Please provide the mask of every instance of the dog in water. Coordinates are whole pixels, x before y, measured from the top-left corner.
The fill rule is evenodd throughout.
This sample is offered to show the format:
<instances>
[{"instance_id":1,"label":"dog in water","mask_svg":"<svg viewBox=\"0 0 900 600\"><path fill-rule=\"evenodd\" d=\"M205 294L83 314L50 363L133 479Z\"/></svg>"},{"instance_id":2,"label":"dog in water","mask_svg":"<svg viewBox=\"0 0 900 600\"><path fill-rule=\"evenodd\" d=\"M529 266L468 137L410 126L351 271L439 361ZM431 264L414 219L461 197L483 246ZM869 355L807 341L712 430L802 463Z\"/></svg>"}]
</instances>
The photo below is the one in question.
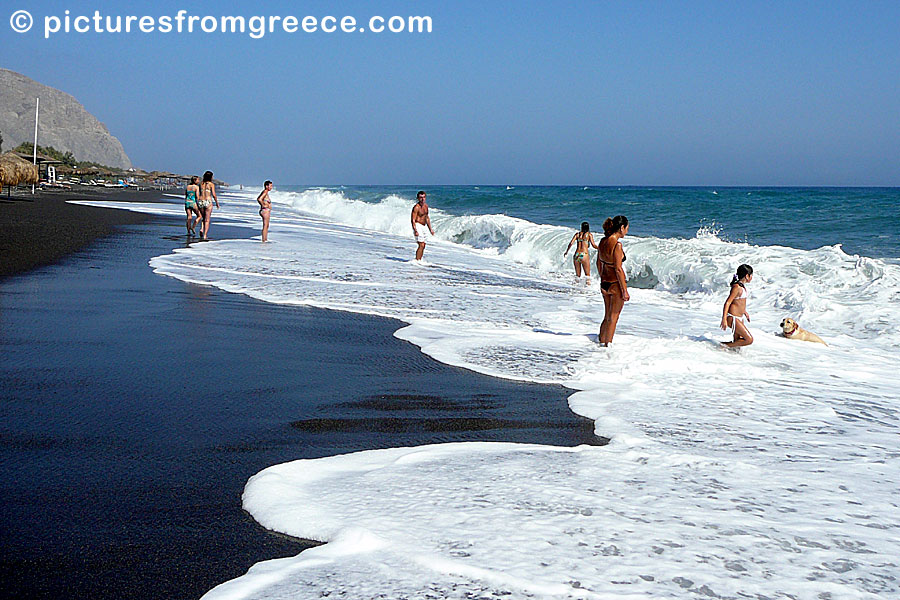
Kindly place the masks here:
<instances>
[{"instance_id":1,"label":"dog in water","mask_svg":"<svg viewBox=\"0 0 900 600\"><path fill-rule=\"evenodd\" d=\"M820 343L827 346L827 343L822 340L819 336L802 328L791 318L786 318L781 322L784 338Z\"/></svg>"}]
</instances>

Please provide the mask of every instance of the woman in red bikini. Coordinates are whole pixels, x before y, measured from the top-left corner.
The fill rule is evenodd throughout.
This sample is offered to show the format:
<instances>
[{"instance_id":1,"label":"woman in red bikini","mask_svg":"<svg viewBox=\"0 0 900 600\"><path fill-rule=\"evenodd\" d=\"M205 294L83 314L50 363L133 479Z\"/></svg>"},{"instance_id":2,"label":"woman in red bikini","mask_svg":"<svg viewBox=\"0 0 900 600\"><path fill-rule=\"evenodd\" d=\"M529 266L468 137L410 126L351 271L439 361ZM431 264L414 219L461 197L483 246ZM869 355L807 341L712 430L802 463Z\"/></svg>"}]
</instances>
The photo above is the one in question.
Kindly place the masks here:
<instances>
[{"instance_id":1,"label":"woman in red bikini","mask_svg":"<svg viewBox=\"0 0 900 600\"><path fill-rule=\"evenodd\" d=\"M607 218L603 224L605 236L598 245L597 268L600 274L601 286L605 309L604 319L601 325L598 341L603 346L608 346L611 342L615 333L618 319L625 302L631 300L627 289L625 273L622 264L626 258L620 239L628 234L628 219L621 215L612 218Z\"/></svg>"}]
</instances>

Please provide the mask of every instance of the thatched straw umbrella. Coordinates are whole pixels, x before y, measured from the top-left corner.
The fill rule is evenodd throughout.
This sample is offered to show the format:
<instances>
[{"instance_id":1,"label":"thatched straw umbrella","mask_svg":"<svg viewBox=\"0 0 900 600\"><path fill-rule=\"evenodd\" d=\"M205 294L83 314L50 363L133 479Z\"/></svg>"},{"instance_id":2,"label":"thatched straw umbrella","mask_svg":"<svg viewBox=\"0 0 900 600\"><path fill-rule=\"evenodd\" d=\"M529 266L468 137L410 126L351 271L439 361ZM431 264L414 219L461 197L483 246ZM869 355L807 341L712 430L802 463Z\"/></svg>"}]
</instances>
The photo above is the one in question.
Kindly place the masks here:
<instances>
[{"instance_id":1,"label":"thatched straw umbrella","mask_svg":"<svg viewBox=\"0 0 900 600\"><path fill-rule=\"evenodd\" d=\"M2 191L2 185L13 186L23 183L38 183L38 177L37 168L12 152L8 152L0 156L0 191Z\"/></svg>"},{"instance_id":2,"label":"thatched straw umbrella","mask_svg":"<svg viewBox=\"0 0 900 600\"><path fill-rule=\"evenodd\" d=\"M5 157L0 157L0 190L2 190L2 185L12 186L18 184L18 178L15 167L15 164L9 160L5 160Z\"/></svg>"}]
</instances>

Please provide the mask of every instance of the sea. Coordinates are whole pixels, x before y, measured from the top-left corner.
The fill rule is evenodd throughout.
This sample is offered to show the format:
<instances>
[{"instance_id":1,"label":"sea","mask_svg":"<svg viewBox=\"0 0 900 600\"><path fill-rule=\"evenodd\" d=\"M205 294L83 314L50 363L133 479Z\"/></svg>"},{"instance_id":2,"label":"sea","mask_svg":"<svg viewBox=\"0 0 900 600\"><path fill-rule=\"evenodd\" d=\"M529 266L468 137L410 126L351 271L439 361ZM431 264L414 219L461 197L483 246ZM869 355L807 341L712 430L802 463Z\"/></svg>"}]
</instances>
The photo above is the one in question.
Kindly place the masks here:
<instances>
[{"instance_id":1,"label":"sea","mask_svg":"<svg viewBox=\"0 0 900 600\"><path fill-rule=\"evenodd\" d=\"M407 324L394 334L439 361L500 378L566 385L570 410L591 420L608 445L567 448L552 445L472 442L385 449L273 465L247 481L242 505L260 524L279 533L327 543L292 557L258 564L242 577L213 588L205 599L357 597L361 598L792 598L796 599L900 598L900 188L733 188L465 186L281 186L276 183L269 240L229 238L229 226L259 226L255 187L221 189L209 241L193 243L149 260L155 273L271 302L393 317ZM595 343L604 310L599 286L576 280L567 244L584 220L600 238L604 218L622 214L631 222L623 243L630 298L623 309L614 341L607 349ZM754 344L736 351L720 347L730 336L718 327L733 272L743 262L755 269L747 307ZM418 189L426 190L435 234L419 263L409 216ZM84 202L184 218L179 196L160 204ZM789 316L828 345L783 338L780 323Z\"/></svg>"}]
</instances>

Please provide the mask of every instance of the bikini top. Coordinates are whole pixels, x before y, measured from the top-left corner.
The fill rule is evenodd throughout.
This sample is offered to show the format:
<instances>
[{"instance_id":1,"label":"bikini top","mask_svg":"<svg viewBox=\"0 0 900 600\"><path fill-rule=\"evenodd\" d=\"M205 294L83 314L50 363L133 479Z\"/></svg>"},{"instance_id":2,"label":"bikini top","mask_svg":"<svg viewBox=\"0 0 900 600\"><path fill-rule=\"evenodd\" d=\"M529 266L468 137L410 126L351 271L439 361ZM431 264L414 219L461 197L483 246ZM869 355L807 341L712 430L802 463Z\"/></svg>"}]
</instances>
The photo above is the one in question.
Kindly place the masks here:
<instances>
[{"instance_id":1,"label":"bikini top","mask_svg":"<svg viewBox=\"0 0 900 600\"><path fill-rule=\"evenodd\" d=\"M742 282L737 282L735 283L741 287L741 294L735 299L744 299L748 298L749 294L745 286Z\"/></svg>"},{"instance_id":2,"label":"bikini top","mask_svg":"<svg viewBox=\"0 0 900 600\"><path fill-rule=\"evenodd\" d=\"M187 200L190 200L195 201L196 199L196 194L194 190L187 190L186 192L186 196Z\"/></svg>"},{"instance_id":3,"label":"bikini top","mask_svg":"<svg viewBox=\"0 0 900 600\"><path fill-rule=\"evenodd\" d=\"M601 258L598 257L601 263L612 266L614 265L614 263L605 261ZM624 247L623 249L623 257L622 261L623 263L626 261L627 257L624 253ZM617 245L621 246L621 241L617 241Z\"/></svg>"}]
</instances>

